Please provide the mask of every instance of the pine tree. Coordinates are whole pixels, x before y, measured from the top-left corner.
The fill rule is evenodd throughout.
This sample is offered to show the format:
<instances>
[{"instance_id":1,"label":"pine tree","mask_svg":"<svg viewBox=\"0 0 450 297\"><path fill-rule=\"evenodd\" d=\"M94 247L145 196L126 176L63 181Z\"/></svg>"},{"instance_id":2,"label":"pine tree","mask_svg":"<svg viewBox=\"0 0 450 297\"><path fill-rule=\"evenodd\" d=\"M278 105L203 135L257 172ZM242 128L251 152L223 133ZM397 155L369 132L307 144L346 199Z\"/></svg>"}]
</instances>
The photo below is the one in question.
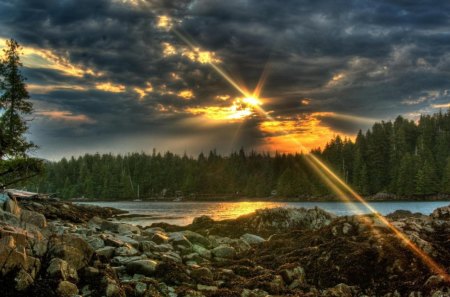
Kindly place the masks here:
<instances>
[{"instance_id":1,"label":"pine tree","mask_svg":"<svg viewBox=\"0 0 450 297\"><path fill-rule=\"evenodd\" d=\"M0 184L7 186L21 181L37 174L42 169L40 161L29 157L28 154L36 146L25 138L25 134L28 129L24 116L31 114L32 110L32 104L28 101L29 96L24 83L25 79L22 75L20 69L22 65L20 58L20 46L15 40L11 39L6 42L6 47L3 51L3 56L0 61L0 108L3 112L0 117Z\"/></svg>"},{"instance_id":2,"label":"pine tree","mask_svg":"<svg viewBox=\"0 0 450 297\"><path fill-rule=\"evenodd\" d=\"M29 115L32 111L32 104L28 101L29 95L25 87L25 79L22 75L19 68L23 65L20 61L20 46L16 41L11 39L6 42L7 47L4 50L4 56L1 62L0 74L2 78L0 85L0 89L2 93L0 100L0 105L4 112L0 119L2 138L2 147L0 151L0 157L7 156L24 156L34 145L25 139L24 134L28 128L22 115Z\"/></svg>"},{"instance_id":3,"label":"pine tree","mask_svg":"<svg viewBox=\"0 0 450 297\"><path fill-rule=\"evenodd\" d=\"M450 157L448 157L447 160L445 168L443 174L443 176L441 184L441 189L440 191L441 193L450 194Z\"/></svg>"}]
</instances>

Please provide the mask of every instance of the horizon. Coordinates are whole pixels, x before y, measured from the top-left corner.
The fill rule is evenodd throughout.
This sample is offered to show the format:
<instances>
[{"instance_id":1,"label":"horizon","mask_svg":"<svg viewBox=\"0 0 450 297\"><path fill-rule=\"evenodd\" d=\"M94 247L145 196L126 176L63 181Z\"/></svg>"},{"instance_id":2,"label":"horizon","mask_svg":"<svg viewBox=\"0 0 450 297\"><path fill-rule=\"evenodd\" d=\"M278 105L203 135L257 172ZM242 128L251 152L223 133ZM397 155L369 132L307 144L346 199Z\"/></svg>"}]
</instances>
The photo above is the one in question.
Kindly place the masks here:
<instances>
[{"instance_id":1,"label":"horizon","mask_svg":"<svg viewBox=\"0 0 450 297\"><path fill-rule=\"evenodd\" d=\"M297 152L300 145L308 151L323 146L336 135L354 139L358 130L367 130L375 122L392 120L399 115L416 121L420 114L431 114L450 107L448 53L450 49L445 32L449 21L444 12L449 6L438 1L426 5L371 1L352 3L345 9L333 1L310 3L285 2L281 7L276 1L228 1L185 1L175 2L102 0L94 2L67 1L57 5L50 1L36 3L0 1L0 49L8 38L15 38L23 47L23 71L35 110L28 137L40 147L35 156L51 160L97 152L120 154L143 151L149 153L154 148L179 154L187 151L191 156L215 148L222 154L227 154L242 147L259 151Z\"/></svg>"}]
</instances>

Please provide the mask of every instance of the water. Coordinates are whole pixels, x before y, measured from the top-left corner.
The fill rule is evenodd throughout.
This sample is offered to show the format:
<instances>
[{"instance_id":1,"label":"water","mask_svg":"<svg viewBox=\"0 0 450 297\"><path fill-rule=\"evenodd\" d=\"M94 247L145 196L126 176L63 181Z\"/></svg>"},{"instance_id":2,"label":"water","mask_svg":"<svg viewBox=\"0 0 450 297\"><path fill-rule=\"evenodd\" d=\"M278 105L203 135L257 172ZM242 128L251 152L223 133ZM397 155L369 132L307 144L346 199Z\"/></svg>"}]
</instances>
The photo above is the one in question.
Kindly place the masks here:
<instances>
[{"instance_id":1,"label":"water","mask_svg":"<svg viewBox=\"0 0 450 297\"><path fill-rule=\"evenodd\" d=\"M318 207L338 215L349 215L353 214L370 213L361 203L323 202L135 202L131 201L129 202L97 202L81 203L115 208L125 210L136 216L132 217L128 217L124 220L130 223L146 226L156 222L164 222L179 225L185 225L190 224L195 217L207 215L217 220L230 219L253 212L257 209L265 208L284 207L300 207L309 208ZM429 215L436 208L449 205L450 201L415 202L371 202L370 204L380 213L384 215L394 212L396 210L408 210L414 213L418 212Z\"/></svg>"}]
</instances>

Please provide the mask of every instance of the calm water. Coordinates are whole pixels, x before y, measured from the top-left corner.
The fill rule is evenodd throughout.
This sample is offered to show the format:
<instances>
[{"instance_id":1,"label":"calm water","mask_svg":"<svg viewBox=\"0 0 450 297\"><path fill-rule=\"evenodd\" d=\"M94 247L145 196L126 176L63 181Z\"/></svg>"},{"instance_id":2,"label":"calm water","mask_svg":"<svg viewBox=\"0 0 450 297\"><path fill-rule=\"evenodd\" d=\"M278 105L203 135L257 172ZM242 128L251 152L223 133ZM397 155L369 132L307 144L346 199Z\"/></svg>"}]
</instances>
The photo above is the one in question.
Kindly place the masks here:
<instances>
[{"instance_id":1,"label":"calm water","mask_svg":"<svg viewBox=\"0 0 450 297\"><path fill-rule=\"evenodd\" d=\"M166 222L172 224L183 225L190 224L195 217L207 215L217 220L235 218L241 215L253 212L257 209L265 208L284 207L297 207L312 208L316 206L338 215L346 215L369 212L364 206L359 203L321 202L91 202L89 203L82 203L116 208L128 211L132 214L139 216L125 219L128 222L144 226L149 225L155 222ZM385 215L399 209L426 214L430 214L433 210L439 207L449 205L450 201L440 201L436 202L371 202L370 204L382 214Z\"/></svg>"}]
</instances>

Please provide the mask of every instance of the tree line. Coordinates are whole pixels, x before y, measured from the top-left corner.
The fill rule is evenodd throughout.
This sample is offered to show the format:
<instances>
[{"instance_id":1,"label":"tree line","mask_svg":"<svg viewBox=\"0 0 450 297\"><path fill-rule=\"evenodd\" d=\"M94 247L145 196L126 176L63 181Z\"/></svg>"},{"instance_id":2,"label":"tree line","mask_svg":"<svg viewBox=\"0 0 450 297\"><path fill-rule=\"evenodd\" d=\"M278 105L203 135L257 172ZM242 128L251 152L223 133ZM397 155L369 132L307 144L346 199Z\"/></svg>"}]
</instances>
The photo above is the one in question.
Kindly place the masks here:
<instances>
[{"instance_id":1,"label":"tree line","mask_svg":"<svg viewBox=\"0 0 450 297\"><path fill-rule=\"evenodd\" d=\"M331 194L329 190L309 166L307 161L302 153L295 154L246 152L242 149L227 156L222 156L213 150L206 154L202 153L196 157L167 153L132 153L124 155L100 154L92 154L46 163L45 174L28 182L25 186L30 190L37 190L41 192L56 193L63 198L81 197L111 199L135 199L139 194L139 198L185 196L192 195L193 197L214 196L266 197L271 196L304 198ZM399 116L393 121L376 123L366 132L359 131L354 141L337 136L322 149L318 149L311 151L334 169L336 173L363 195L373 195L379 193L388 193L400 196L450 194L450 110L445 113L440 112L433 115L422 115L417 123Z\"/></svg>"}]
</instances>

